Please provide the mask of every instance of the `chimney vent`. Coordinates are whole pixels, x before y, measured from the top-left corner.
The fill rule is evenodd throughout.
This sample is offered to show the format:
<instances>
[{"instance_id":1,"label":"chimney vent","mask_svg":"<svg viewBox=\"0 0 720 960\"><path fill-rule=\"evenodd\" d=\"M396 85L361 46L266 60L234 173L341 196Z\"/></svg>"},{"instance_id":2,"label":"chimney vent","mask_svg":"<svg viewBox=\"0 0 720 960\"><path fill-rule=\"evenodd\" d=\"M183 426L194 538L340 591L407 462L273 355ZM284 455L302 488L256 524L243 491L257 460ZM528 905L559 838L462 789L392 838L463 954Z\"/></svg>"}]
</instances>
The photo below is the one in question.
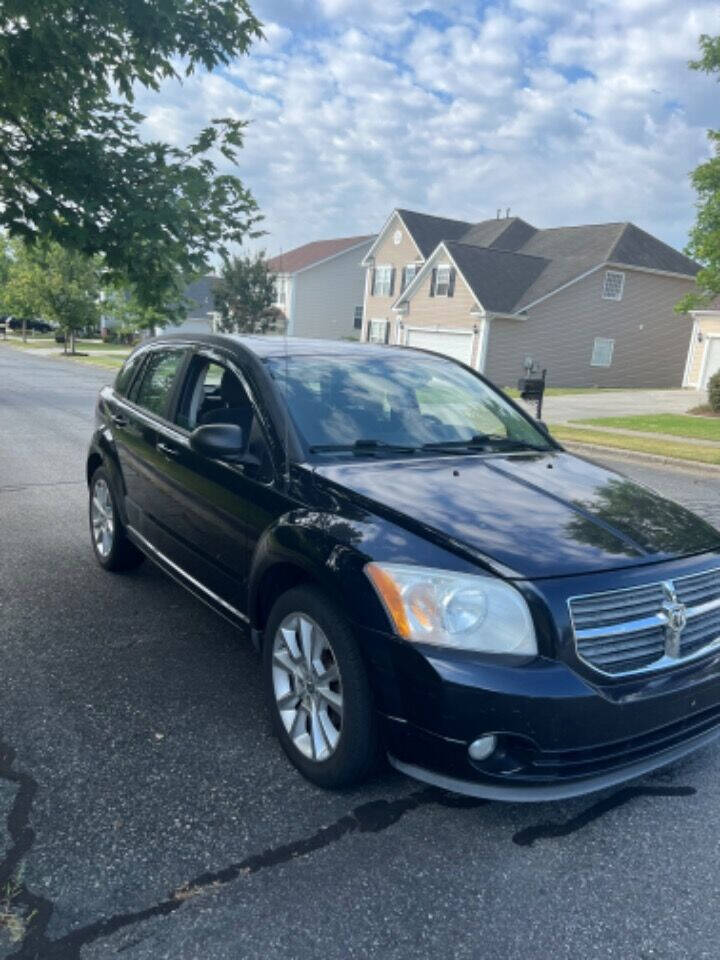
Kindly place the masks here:
<instances>
[{"instance_id":1,"label":"chimney vent","mask_svg":"<svg viewBox=\"0 0 720 960\"><path fill-rule=\"evenodd\" d=\"M509 207L507 208L506 209L506 218L510 219L510 212L511 208Z\"/></svg>"}]
</instances>

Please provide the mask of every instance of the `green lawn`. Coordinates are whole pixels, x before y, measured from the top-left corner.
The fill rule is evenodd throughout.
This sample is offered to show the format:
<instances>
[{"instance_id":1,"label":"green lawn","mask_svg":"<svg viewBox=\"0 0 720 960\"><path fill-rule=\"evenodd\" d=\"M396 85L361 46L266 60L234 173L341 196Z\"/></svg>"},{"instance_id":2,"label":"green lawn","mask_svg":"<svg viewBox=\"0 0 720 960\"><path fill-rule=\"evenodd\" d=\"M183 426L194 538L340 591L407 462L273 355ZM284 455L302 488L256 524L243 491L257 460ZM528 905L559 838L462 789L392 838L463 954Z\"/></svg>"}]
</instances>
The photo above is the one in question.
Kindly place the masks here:
<instances>
[{"instance_id":1,"label":"green lawn","mask_svg":"<svg viewBox=\"0 0 720 960\"><path fill-rule=\"evenodd\" d=\"M720 465L720 447L713 447L689 444L682 441L607 432L578 428L571 426L560 425L551 427L551 433L560 442L579 443L631 451L712 464Z\"/></svg>"},{"instance_id":2,"label":"green lawn","mask_svg":"<svg viewBox=\"0 0 720 960\"><path fill-rule=\"evenodd\" d=\"M638 415L619 417L609 417L577 420L572 423L604 427L610 427L654 433L662 433L685 438L720 441L720 417L691 416L679 414L656 414L654 415Z\"/></svg>"}]
</instances>

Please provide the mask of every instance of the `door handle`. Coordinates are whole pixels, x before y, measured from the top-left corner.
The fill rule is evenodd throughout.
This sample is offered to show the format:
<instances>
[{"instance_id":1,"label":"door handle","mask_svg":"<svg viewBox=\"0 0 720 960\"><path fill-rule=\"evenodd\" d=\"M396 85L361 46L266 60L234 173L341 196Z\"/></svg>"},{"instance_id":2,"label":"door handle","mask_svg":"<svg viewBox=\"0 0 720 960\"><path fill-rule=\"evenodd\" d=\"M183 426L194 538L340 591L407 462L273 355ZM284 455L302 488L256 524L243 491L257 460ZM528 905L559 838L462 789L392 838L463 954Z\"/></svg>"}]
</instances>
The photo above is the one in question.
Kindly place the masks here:
<instances>
[{"instance_id":1,"label":"door handle","mask_svg":"<svg viewBox=\"0 0 720 960\"><path fill-rule=\"evenodd\" d=\"M124 416L120 414L112 413L110 416L112 421L119 427L123 427L127 426L129 421Z\"/></svg>"},{"instance_id":2,"label":"door handle","mask_svg":"<svg viewBox=\"0 0 720 960\"><path fill-rule=\"evenodd\" d=\"M180 455L180 450L177 448L163 442L158 442L156 445L156 449L160 450L161 452L167 456L175 458Z\"/></svg>"}]
</instances>

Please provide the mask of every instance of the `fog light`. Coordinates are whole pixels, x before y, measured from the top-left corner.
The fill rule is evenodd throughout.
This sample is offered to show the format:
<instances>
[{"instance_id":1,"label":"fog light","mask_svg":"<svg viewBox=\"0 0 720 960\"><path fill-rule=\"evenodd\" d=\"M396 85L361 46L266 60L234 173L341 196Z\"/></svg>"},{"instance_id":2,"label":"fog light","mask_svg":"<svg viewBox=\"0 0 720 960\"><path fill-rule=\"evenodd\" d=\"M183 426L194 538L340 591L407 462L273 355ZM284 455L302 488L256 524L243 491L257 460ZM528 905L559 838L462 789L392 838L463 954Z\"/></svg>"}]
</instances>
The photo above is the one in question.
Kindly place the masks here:
<instances>
[{"instance_id":1,"label":"fog light","mask_svg":"<svg viewBox=\"0 0 720 960\"><path fill-rule=\"evenodd\" d=\"M481 761L487 759L497 747L497 737L493 735L487 735L477 739L470 744L468 751L471 758L476 761Z\"/></svg>"}]
</instances>

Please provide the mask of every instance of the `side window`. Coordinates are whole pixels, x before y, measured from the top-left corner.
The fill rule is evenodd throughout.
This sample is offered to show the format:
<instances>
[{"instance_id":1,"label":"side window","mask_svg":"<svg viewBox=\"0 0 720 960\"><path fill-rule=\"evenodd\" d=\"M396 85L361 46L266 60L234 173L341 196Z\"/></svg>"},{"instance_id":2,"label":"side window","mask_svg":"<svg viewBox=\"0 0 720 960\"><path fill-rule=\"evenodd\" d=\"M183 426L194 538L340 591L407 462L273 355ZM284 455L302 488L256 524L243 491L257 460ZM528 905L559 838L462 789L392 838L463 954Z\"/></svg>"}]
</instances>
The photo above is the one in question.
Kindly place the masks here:
<instances>
[{"instance_id":1,"label":"side window","mask_svg":"<svg viewBox=\"0 0 720 960\"><path fill-rule=\"evenodd\" d=\"M138 352L129 356L119 371L115 380L114 387L115 391L121 396L127 396L135 376L139 370L146 355L145 352Z\"/></svg>"},{"instance_id":2,"label":"side window","mask_svg":"<svg viewBox=\"0 0 720 960\"><path fill-rule=\"evenodd\" d=\"M193 360L176 417L178 426L191 431L198 427L213 424L235 424L243 430L245 453L254 455L256 461L247 475L267 483L273 478L272 460L265 437L247 392L241 381L232 370L222 364L197 355Z\"/></svg>"},{"instance_id":3,"label":"side window","mask_svg":"<svg viewBox=\"0 0 720 960\"><path fill-rule=\"evenodd\" d=\"M193 360L176 418L177 425L191 431L198 426L214 423L235 423L243 428L247 436L253 414L251 402L241 382L233 372L221 364L199 356Z\"/></svg>"},{"instance_id":4,"label":"side window","mask_svg":"<svg viewBox=\"0 0 720 960\"><path fill-rule=\"evenodd\" d=\"M159 350L150 355L145 366L140 384L134 394L134 402L139 406L159 416L165 416L170 395L179 369L186 353L182 350L163 351Z\"/></svg>"}]
</instances>

